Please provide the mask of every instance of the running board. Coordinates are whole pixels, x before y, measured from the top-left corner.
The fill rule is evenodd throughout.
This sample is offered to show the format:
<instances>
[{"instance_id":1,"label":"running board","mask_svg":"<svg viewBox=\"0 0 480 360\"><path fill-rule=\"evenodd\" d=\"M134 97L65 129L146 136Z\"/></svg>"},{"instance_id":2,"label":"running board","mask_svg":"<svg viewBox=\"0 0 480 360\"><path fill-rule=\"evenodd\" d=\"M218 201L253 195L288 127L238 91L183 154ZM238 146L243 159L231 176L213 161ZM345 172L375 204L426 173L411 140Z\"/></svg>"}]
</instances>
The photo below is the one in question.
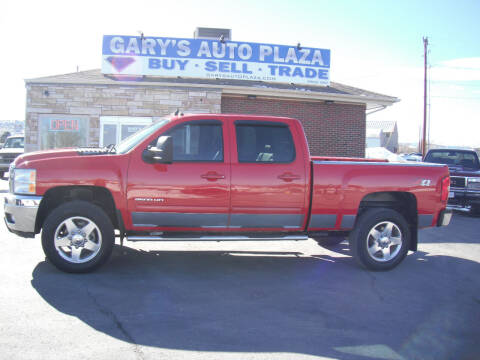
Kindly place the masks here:
<instances>
[{"instance_id":1,"label":"running board","mask_svg":"<svg viewBox=\"0 0 480 360\"><path fill-rule=\"evenodd\" d=\"M239 236L191 236L181 237L147 236L127 236L127 241L219 241L278 241L287 240L292 241L309 240L308 236L304 235L286 235L284 236L261 237Z\"/></svg>"}]
</instances>

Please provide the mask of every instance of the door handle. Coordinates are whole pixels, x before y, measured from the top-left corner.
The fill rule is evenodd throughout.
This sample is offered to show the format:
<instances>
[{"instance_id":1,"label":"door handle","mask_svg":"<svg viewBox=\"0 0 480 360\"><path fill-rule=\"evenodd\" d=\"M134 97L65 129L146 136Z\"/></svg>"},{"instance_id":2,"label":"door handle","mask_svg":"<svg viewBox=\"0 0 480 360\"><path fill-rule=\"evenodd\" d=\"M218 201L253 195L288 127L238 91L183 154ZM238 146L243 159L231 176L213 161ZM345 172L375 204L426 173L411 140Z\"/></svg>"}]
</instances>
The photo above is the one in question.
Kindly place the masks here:
<instances>
[{"instance_id":1,"label":"door handle","mask_svg":"<svg viewBox=\"0 0 480 360\"><path fill-rule=\"evenodd\" d=\"M298 175L297 175L290 173L285 173L283 174L278 176L278 179L280 179L287 182L290 182L294 180L298 180L302 178Z\"/></svg>"},{"instance_id":2,"label":"door handle","mask_svg":"<svg viewBox=\"0 0 480 360\"><path fill-rule=\"evenodd\" d=\"M220 179L224 179L226 177L223 175L219 174L215 172L207 172L206 174L203 174L202 173L201 178L205 179L209 181L215 181Z\"/></svg>"}]
</instances>

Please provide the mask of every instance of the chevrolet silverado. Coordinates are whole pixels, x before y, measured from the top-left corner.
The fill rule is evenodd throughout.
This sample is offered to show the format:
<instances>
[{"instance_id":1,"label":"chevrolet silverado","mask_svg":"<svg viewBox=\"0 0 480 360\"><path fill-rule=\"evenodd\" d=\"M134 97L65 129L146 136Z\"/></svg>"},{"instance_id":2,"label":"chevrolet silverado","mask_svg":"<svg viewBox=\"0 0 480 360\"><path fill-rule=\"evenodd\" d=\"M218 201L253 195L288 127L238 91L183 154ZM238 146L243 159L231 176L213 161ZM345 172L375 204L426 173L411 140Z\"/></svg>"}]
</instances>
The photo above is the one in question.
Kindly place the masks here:
<instances>
[{"instance_id":1,"label":"chevrolet silverado","mask_svg":"<svg viewBox=\"0 0 480 360\"><path fill-rule=\"evenodd\" d=\"M48 259L59 269L69 272L88 272L104 264L111 254L116 237L132 241L306 240L313 237L321 245L331 246L348 237L352 255L360 265L372 270L388 270L399 264L410 250L416 251L419 228L448 225L452 212L446 209L450 182L448 167L444 165L412 163L390 163L381 160L311 156L300 121L284 117L214 114L197 114L164 118L141 130L115 146L100 148L73 148L27 153L17 158L10 168L10 191L4 200L5 220L9 231L24 237L33 237L40 232L43 249Z\"/></svg>"}]
</instances>

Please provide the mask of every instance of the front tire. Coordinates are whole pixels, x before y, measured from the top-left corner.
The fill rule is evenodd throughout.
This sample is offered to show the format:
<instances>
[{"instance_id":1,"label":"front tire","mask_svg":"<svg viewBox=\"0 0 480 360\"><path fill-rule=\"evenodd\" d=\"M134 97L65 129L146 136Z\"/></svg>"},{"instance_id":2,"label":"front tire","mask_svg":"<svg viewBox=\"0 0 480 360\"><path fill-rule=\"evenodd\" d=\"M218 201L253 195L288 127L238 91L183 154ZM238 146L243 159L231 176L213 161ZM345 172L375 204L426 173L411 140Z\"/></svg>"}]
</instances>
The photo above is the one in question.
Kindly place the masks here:
<instances>
[{"instance_id":1,"label":"front tire","mask_svg":"<svg viewBox=\"0 0 480 360\"><path fill-rule=\"evenodd\" d=\"M474 216L480 216L480 205L472 205L470 210L470 214Z\"/></svg>"},{"instance_id":2,"label":"front tire","mask_svg":"<svg viewBox=\"0 0 480 360\"><path fill-rule=\"evenodd\" d=\"M349 240L353 256L361 266L374 271L382 271L389 270L397 266L405 257L409 248L411 236L409 226L403 215L393 209L383 208L373 208L365 211L358 220L355 229L350 233Z\"/></svg>"},{"instance_id":3,"label":"front tire","mask_svg":"<svg viewBox=\"0 0 480 360\"><path fill-rule=\"evenodd\" d=\"M108 216L100 207L85 201L72 201L61 205L52 211L46 219L42 231L42 247L47 258L59 269L66 272L75 273L90 272L105 263L111 254L115 239L113 226Z\"/></svg>"}]
</instances>

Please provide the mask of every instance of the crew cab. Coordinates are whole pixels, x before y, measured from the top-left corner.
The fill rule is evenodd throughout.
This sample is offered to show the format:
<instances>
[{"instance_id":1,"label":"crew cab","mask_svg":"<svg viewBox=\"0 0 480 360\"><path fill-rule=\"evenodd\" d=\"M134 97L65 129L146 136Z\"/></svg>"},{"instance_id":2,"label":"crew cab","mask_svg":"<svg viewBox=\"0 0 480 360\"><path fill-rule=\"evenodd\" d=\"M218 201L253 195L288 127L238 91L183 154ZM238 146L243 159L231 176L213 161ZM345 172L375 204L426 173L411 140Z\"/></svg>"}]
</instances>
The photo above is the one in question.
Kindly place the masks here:
<instances>
[{"instance_id":1,"label":"crew cab","mask_svg":"<svg viewBox=\"0 0 480 360\"><path fill-rule=\"evenodd\" d=\"M451 149L432 149L428 151L424 159L425 162L441 164L447 165L450 171L451 187L449 195L448 207L459 210L467 211L480 216L480 164L478 156L474 150L460 149Z\"/></svg>"},{"instance_id":2,"label":"crew cab","mask_svg":"<svg viewBox=\"0 0 480 360\"><path fill-rule=\"evenodd\" d=\"M302 126L298 120L282 117L215 114L197 114L167 117L141 130L114 147L52 150L25 154L16 159L10 170L10 191L5 200L5 220L9 230L23 237L33 237L40 232L43 249L48 259L60 269L69 272L86 272L95 269L108 259L117 236L128 241L151 241L306 240L313 237L320 245L331 246L348 237L352 254L359 264L371 270L388 270L399 264L410 250L417 250L417 229L426 227L448 225L452 212L446 209L450 182L447 165L413 163L395 164L380 160L311 156Z\"/></svg>"}]
</instances>

